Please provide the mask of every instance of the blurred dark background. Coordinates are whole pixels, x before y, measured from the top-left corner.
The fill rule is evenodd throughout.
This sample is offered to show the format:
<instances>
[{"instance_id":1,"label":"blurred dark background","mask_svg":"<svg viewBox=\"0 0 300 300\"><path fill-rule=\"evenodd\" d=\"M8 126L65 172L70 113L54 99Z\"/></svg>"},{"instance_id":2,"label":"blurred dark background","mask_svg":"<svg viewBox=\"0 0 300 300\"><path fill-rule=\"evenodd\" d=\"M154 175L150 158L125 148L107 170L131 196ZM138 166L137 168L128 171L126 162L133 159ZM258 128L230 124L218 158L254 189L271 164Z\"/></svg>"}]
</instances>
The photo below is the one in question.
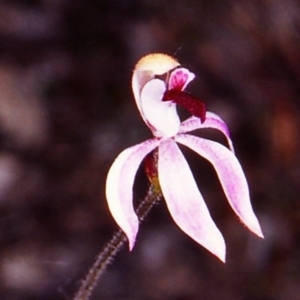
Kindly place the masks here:
<instances>
[{"instance_id":1,"label":"blurred dark background","mask_svg":"<svg viewBox=\"0 0 300 300\"><path fill-rule=\"evenodd\" d=\"M253 206L261 223L266 238L262 241L246 230L229 207L215 174L210 165L194 154L184 150L212 214L227 243L227 262L224 266L212 255L183 234L174 224L163 203L155 207L142 226L133 253L123 250L101 280L92 299L163 300L227 299L300 300L300 170L299 147L300 75L300 2L295 0L266 0L262 1L216 0L157 1L153 0L0 0L0 296L1 300L70 299L99 251L117 227L108 210L104 194L105 178L110 165L117 154L127 147L149 138L150 134L136 109L130 86L132 67L142 55L156 51L174 55L197 76L188 90L203 99L209 109L223 117L230 128L238 157L248 178ZM142 197L147 189L141 171L135 187L137 196ZM223 136L208 131L205 136L224 142Z\"/></svg>"}]
</instances>

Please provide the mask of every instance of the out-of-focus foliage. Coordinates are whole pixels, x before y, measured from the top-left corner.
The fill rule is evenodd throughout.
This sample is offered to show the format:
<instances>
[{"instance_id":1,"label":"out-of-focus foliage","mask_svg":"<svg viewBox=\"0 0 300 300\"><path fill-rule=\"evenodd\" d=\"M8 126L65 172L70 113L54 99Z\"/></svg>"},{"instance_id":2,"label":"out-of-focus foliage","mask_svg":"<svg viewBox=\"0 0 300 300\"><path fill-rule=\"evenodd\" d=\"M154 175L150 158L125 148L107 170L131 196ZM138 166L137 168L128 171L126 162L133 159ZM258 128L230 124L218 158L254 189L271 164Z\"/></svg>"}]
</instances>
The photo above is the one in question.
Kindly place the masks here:
<instances>
[{"instance_id":1,"label":"out-of-focus foliage","mask_svg":"<svg viewBox=\"0 0 300 300\"><path fill-rule=\"evenodd\" d=\"M253 205L262 225L266 240L260 240L249 233L233 216L214 174L205 162L200 162L191 152L186 153L215 220L225 236L228 250L227 264L223 265L205 250L195 244L175 227L163 204L157 206L143 225L134 252L123 251L101 280L93 299L168 300L231 299L288 300L300 299L300 179L299 136L300 84L300 4L296 0L242 1L237 0L217 1L90 0L3 0L0 4L0 293L2 300L70 299L95 256L117 227L107 209L104 193L105 178L111 162L121 150L150 136L136 109L130 88L131 70L135 62L144 54L155 51L173 54L197 76L189 90L203 99L209 110L216 112L226 120L231 130L237 153L249 181ZM145 194L145 179L140 171L136 191L137 197ZM207 132L207 136L223 141L215 132Z\"/></svg>"}]
</instances>

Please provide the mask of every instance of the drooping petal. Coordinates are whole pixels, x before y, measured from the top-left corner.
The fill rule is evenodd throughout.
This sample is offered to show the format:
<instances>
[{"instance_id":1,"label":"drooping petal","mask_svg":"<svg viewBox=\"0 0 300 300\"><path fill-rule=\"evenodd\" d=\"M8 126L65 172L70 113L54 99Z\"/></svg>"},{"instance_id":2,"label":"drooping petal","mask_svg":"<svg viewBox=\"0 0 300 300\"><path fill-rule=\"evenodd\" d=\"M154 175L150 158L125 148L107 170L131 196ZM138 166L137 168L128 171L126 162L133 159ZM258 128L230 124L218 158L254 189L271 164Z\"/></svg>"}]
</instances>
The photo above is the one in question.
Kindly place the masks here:
<instances>
[{"instance_id":1,"label":"drooping petal","mask_svg":"<svg viewBox=\"0 0 300 300\"><path fill-rule=\"evenodd\" d=\"M153 134L158 137L167 137L174 136L178 132L180 125L180 120L176 108L176 104L169 102L162 102L163 95L166 89L165 84L162 80L158 79L154 79L146 83L141 92L141 106L143 115L147 122L148 127L152 130Z\"/></svg>"},{"instance_id":2,"label":"drooping petal","mask_svg":"<svg viewBox=\"0 0 300 300\"><path fill-rule=\"evenodd\" d=\"M203 122L202 124L200 119L194 116L192 116L183 122L181 124L179 133L184 133L192 131L197 129L208 128L216 129L222 132L225 136L227 140L229 148L234 153L234 149L233 144L231 140L229 130L225 122L217 115L211 112L206 112L206 119L204 123Z\"/></svg>"},{"instance_id":3,"label":"drooping petal","mask_svg":"<svg viewBox=\"0 0 300 300\"><path fill-rule=\"evenodd\" d=\"M139 223L133 207L133 199L132 190L135 176L138 168L141 162L146 155L159 145L159 141L156 139L152 139L126 149L120 153L113 163L108 173L106 183L106 195L109 208L116 222L125 233L128 238L130 251L133 248L138 230Z\"/></svg>"},{"instance_id":4,"label":"drooping petal","mask_svg":"<svg viewBox=\"0 0 300 300\"><path fill-rule=\"evenodd\" d=\"M232 208L246 226L258 236L263 237L263 235L258 221L253 211L250 200L248 185L243 171L239 162L233 153L225 147L218 143L191 135L185 134L180 134L175 137L176 141L188 147L212 163L215 169L219 178L225 194Z\"/></svg>"},{"instance_id":5,"label":"drooping petal","mask_svg":"<svg viewBox=\"0 0 300 300\"><path fill-rule=\"evenodd\" d=\"M184 68L176 68L170 75L170 76L168 84L168 89L174 89L178 90L183 91L186 87L195 77L194 73L190 72L188 69Z\"/></svg>"},{"instance_id":6,"label":"drooping petal","mask_svg":"<svg viewBox=\"0 0 300 300\"><path fill-rule=\"evenodd\" d=\"M159 180L162 192L166 201L169 211L175 222L183 231L197 242L206 248L224 262L225 260L225 242L220 232L211 217L207 207L199 191L187 162L173 139L167 139L161 143L159 147L158 166Z\"/></svg>"}]
</instances>

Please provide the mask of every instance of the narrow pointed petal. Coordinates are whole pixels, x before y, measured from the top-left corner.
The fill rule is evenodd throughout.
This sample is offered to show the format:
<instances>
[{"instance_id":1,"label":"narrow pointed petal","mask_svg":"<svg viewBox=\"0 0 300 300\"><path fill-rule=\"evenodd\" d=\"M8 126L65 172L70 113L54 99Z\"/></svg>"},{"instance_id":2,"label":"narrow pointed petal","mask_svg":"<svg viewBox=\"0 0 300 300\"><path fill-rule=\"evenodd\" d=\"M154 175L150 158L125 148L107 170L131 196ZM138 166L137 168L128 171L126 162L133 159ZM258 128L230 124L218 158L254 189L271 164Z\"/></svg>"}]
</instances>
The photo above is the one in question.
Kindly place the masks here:
<instances>
[{"instance_id":1,"label":"narrow pointed petal","mask_svg":"<svg viewBox=\"0 0 300 300\"><path fill-rule=\"evenodd\" d=\"M212 219L202 196L199 191L189 167L182 153L173 139L168 139L161 143L159 147L158 165L158 169L160 185L170 213L176 224L188 235L215 255L222 261L225 262L225 242L220 232Z\"/></svg>"},{"instance_id":2,"label":"narrow pointed petal","mask_svg":"<svg viewBox=\"0 0 300 300\"><path fill-rule=\"evenodd\" d=\"M239 162L232 152L225 147L218 143L191 135L181 134L175 137L176 141L188 147L212 163L215 169L219 178L226 196L232 208L246 226L254 233L260 237L264 237L258 221L252 209L251 203L250 201L248 185L243 171Z\"/></svg>"},{"instance_id":3,"label":"narrow pointed petal","mask_svg":"<svg viewBox=\"0 0 300 300\"><path fill-rule=\"evenodd\" d=\"M179 133L184 133L192 131L197 129L208 128L216 129L222 132L225 136L227 140L228 144L229 147L232 152L234 152L234 148L231 140L229 130L225 122L217 115L211 112L206 112L206 119L204 123L203 122L202 124L200 119L194 116L191 117L181 123L180 129Z\"/></svg>"},{"instance_id":4,"label":"narrow pointed petal","mask_svg":"<svg viewBox=\"0 0 300 300\"><path fill-rule=\"evenodd\" d=\"M133 248L138 230L139 223L132 204L133 199L132 190L135 176L139 166L144 157L155 148L158 146L159 142L157 139L151 139L127 149L120 153L113 163L108 173L106 184L106 195L109 208L116 222L125 233L129 241L129 246L130 250Z\"/></svg>"}]
</instances>

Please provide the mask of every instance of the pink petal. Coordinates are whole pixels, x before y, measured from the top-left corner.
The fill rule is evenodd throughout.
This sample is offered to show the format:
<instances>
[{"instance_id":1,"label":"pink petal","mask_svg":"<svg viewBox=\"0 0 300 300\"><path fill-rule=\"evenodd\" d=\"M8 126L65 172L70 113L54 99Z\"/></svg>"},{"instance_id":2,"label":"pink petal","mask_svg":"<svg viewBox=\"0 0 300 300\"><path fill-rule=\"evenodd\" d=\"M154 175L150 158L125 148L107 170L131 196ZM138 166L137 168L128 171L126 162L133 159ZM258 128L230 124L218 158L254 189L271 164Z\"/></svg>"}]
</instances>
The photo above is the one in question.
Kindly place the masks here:
<instances>
[{"instance_id":1,"label":"pink petal","mask_svg":"<svg viewBox=\"0 0 300 300\"><path fill-rule=\"evenodd\" d=\"M139 223L132 204L133 199L132 190L135 176L138 168L141 162L146 155L159 145L159 141L156 139L152 139L126 149L120 153L113 163L108 173L106 183L106 195L109 208L116 222L128 237L130 250L133 248L138 230Z\"/></svg>"},{"instance_id":2,"label":"pink petal","mask_svg":"<svg viewBox=\"0 0 300 300\"><path fill-rule=\"evenodd\" d=\"M183 91L189 83L190 82L195 78L195 75L187 69L185 68L177 68L172 72L170 76L168 85L168 89L174 89Z\"/></svg>"},{"instance_id":3,"label":"pink petal","mask_svg":"<svg viewBox=\"0 0 300 300\"><path fill-rule=\"evenodd\" d=\"M192 131L197 129L208 128L216 129L222 132L225 136L227 140L229 148L230 148L233 153L235 151L234 150L232 142L230 136L229 130L225 122L217 115L211 112L206 112L206 119L204 123L203 122L202 124L200 119L194 116L191 117L181 123L180 129L179 133L184 133Z\"/></svg>"},{"instance_id":4,"label":"pink petal","mask_svg":"<svg viewBox=\"0 0 300 300\"><path fill-rule=\"evenodd\" d=\"M163 102L162 100L164 93L166 89L165 84L162 80L158 79L153 79L145 84L141 92L141 104L142 112L148 126L152 131L155 136L160 137L168 137L173 136L178 133L180 126L180 120L176 110L176 104L169 102Z\"/></svg>"},{"instance_id":5,"label":"pink petal","mask_svg":"<svg viewBox=\"0 0 300 300\"><path fill-rule=\"evenodd\" d=\"M159 149L158 171L159 175L159 182L169 210L175 222L183 231L197 242L206 248L224 262L225 260L225 242L220 232L212 219L202 196L199 191L187 162L173 139L167 139L160 144Z\"/></svg>"},{"instance_id":6,"label":"pink petal","mask_svg":"<svg viewBox=\"0 0 300 300\"><path fill-rule=\"evenodd\" d=\"M243 171L239 162L232 152L225 147L218 143L194 136L185 134L180 134L175 137L176 141L188 147L212 163L216 171L221 183L226 196L232 208L246 226L253 232L262 238L263 236L261 229L257 219L252 209L251 203L250 201L248 185Z\"/></svg>"}]
</instances>

